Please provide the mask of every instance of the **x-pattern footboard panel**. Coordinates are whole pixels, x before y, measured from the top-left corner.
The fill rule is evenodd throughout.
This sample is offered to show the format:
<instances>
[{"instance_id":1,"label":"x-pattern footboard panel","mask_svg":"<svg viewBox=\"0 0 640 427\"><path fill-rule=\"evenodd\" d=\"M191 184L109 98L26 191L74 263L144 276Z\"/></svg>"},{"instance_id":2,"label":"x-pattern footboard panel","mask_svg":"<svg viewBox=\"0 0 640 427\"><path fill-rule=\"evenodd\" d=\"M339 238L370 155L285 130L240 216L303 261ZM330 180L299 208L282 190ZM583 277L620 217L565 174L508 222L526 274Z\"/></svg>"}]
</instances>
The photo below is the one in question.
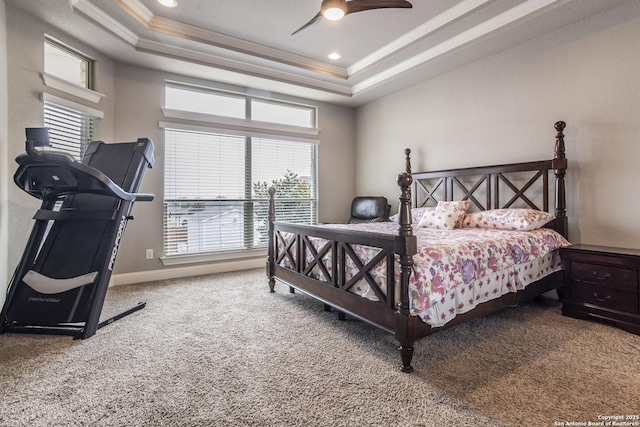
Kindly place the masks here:
<instances>
[{"instance_id":1,"label":"x-pattern footboard panel","mask_svg":"<svg viewBox=\"0 0 640 427\"><path fill-rule=\"evenodd\" d=\"M323 285L340 289L346 292L351 290L357 283L366 283L381 303L390 308L395 309L395 271L394 236L361 232L355 233L340 229L279 223L274 224L274 259L276 264Z\"/></svg>"},{"instance_id":2,"label":"x-pattern footboard panel","mask_svg":"<svg viewBox=\"0 0 640 427\"><path fill-rule=\"evenodd\" d=\"M342 289L348 290L360 280L365 279L380 301L387 303L387 295L383 292L374 279L372 275L373 270L382 262L387 259L388 253L382 250L365 264L365 260L357 254L352 245L344 242L340 244L341 253L343 260L342 265L348 265L347 257L357 268L357 273L347 280L345 276L340 281ZM390 273L393 274L393 263L390 264L392 269ZM341 274L346 274L345 270L341 269ZM389 274L385 270L384 275Z\"/></svg>"},{"instance_id":3,"label":"x-pattern footboard panel","mask_svg":"<svg viewBox=\"0 0 640 427\"><path fill-rule=\"evenodd\" d=\"M290 252L296 241L295 239L287 236L276 230L276 240L277 244L276 255L276 264L283 264L285 261L291 263L290 264L293 269L297 269L297 257Z\"/></svg>"},{"instance_id":4,"label":"x-pattern footboard panel","mask_svg":"<svg viewBox=\"0 0 640 427\"><path fill-rule=\"evenodd\" d=\"M333 261L334 257L332 255L335 251L334 247L335 243L327 240L318 252L309 236L302 235L297 238L302 238L301 244L303 252L307 256L302 256L303 260L308 260L308 262L303 262L303 269L302 274L309 276L316 266L322 273L325 279L319 279L335 285L334 277L331 273L336 271L335 265L333 265Z\"/></svg>"}]
</instances>

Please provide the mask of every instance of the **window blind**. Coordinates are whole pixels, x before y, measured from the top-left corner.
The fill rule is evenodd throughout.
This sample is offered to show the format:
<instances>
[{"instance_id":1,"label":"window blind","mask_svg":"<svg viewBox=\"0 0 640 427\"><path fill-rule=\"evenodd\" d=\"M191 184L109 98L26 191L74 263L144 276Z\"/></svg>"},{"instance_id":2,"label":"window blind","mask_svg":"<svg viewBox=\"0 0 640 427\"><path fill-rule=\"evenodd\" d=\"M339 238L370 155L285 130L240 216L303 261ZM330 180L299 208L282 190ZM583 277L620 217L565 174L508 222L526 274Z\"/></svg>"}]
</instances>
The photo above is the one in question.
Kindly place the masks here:
<instances>
[{"instance_id":1,"label":"window blind","mask_svg":"<svg viewBox=\"0 0 640 427\"><path fill-rule=\"evenodd\" d=\"M316 180L316 148L314 144L292 141L282 141L274 139L166 128L165 136L164 256L199 254L242 250L266 247L267 238L268 186L275 185L277 192L277 219L306 224L316 224L317 199Z\"/></svg>"},{"instance_id":2,"label":"window blind","mask_svg":"<svg viewBox=\"0 0 640 427\"><path fill-rule=\"evenodd\" d=\"M87 113L46 101L44 103L44 126L49 128L49 133L51 145L54 149L68 152L79 160L81 159L89 143L95 138L97 122L96 117Z\"/></svg>"}]
</instances>

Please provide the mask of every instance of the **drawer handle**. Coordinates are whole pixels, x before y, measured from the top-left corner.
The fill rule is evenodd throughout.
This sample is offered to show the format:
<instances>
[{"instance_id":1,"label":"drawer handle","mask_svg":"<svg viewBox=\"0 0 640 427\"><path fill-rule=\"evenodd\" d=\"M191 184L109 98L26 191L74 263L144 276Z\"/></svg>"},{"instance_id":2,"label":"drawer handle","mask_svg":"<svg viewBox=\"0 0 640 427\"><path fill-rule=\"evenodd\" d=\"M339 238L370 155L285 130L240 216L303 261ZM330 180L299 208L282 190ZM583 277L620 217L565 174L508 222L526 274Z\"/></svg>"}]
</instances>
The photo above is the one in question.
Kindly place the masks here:
<instances>
[{"instance_id":1,"label":"drawer handle","mask_svg":"<svg viewBox=\"0 0 640 427\"><path fill-rule=\"evenodd\" d=\"M597 272L595 271L596 270L592 271L593 276L597 279L602 281L605 280L609 279L611 277L609 273L608 272L603 275L604 276L599 276Z\"/></svg>"},{"instance_id":2,"label":"drawer handle","mask_svg":"<svg viewBox=\"0 0 640 427\"><path fill-rule=\"evenodd\" d=\"M593 294L596 299L601 302L606 302L606 301L611 299L611 297L612 296L608 295L604 298L601 298L599 297L597 292L593 292L595 293Z\"/></svg>"}]
</instances>

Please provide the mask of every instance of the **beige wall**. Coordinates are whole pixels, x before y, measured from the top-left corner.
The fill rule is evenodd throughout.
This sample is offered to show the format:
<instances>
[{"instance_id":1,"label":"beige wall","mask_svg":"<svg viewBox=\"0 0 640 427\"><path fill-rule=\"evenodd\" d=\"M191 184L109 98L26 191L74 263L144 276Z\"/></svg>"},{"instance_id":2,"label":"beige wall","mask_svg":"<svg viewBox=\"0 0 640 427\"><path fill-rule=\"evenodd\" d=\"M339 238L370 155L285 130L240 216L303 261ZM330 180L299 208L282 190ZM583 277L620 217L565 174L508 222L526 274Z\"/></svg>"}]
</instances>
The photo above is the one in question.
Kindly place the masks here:
<instances>
[{"instance_id":1,"label":"beige wall","mask_svg":"<svg viewBox=\"0 0 640 427\"><path fill-rule=\"evenodd\" d=\"M168 270L157 258L162 254L163 134L157 123L164 119L162 113L164 80L168 79L236 90L243 90L212 82L185 78L180 76L124 64L118 64L78 41L8 5L5 19L1 19L2 25L6 23L8 36L6 45L8 62L7 76L4 80L0 70L0 83L9 81L7 95L0 99L11 106L1 132L8 132L6 139L0 132L0 148L1 198L0 224L0 263L5 252L8 259L6 273L0 276L10 278L20 258L33 223L31 219L40 202L19 190L11 180L16 167L13 159L24 151L24 128L42 126L42 102L39 95L44 91L63 97L69 97L45 86L40 74L43 69L43 38L46 33L88 54L97 60L96 90L106 95L97 105L77 98L71 100L105 112L98 125L98 138L106 142L132 141L140 137L150 137L155 143L156 167L148 171L139 191L156 193L156 201L149 203L136 203L133 210L136 220L130 221L122 242L114 271L116 276L127 276L119 283L144 280L151 276L134 274L151 270L160 272ZM353 169L355 154L354 109L288 97L282 99L317 105L319 109L320 142L319 147L319 220L323 222L345 221L348 216L349 205L355 191L355 173ZM171 276L190 274L197 270L175 267L179 271ZM146 248L154 249L155 259L145 260ZM223 271L229 266L223 262L217 268ZM0 283L0 292L5 287Z\"/></svg>"},{"instance_id":2,"label":"beige wall","mask_svg":"<svg viewBox=\"0 0 640 427\"><path fill-rule=\"evenodd\" d=\"M568 210L571 242L578 242L640 248L640 229L635 220L640 204L636 189L640 181L640 78L640 1L631 1L616 8L509 50L440 76L362 107L356 112L357 193L380 192L397 201L396 174L404 169L403 150L406 146L413 150L413 171L544 159L553 157L555 131L552 125L559 120L567 121L566 145L569 162L568 177Z\"/></svg>"},{"instance_id":3,"label":"beige wall","mask_svg":"<svg viewBox=\"0 0 640 427\"><path fill-rule=\"evenodd\" d=\"M8 181L6 178L8 168L7 143L7 76L6 11L4 0L0 0L0 308L4 303L5 299L4 284L10 280L7 255L8 255L8 210L7 201Z\"/></svg>"},{"instance_id":4,"label":"beige wall","mask_svg":"<svg viewBox=\"0 0 640 427\"><path fill-rule=\"evenodd\" d=\"M9 107L7 117L7 167L2 172L2 181L9 183L7 191L7 210L8 238L7 242L8 262L7 274L2 276L10 276L20 259L27 239L33 224L32 217L41 202L19 190L13 183L13 174L17 166L13 160L24 151L25 127L38 127L43 125L43 106L40 96L43 91L58 96L65 96L75 102L103 111L106 116L98 123L99 137L107 142L113 139L114 79L114 62L82 43L8 5L6 9L7 47L7 103ZM44 49L43 45L45 33L73 46L97 60L97 81L96 90L106 95L97 105L78 98L69 97L58 91L45 86L41 75L44 63Z\"/></svg>"}]
</instances>

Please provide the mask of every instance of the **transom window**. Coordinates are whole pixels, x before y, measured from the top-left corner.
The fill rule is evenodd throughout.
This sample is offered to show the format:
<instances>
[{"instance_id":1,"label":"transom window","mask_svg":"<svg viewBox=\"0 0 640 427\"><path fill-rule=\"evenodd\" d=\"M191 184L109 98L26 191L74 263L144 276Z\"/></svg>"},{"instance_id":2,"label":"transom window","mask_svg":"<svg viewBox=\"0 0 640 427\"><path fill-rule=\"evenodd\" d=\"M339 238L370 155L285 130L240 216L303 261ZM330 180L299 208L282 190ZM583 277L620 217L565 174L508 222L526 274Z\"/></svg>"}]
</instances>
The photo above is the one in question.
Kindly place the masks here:
<instances>
[{"instance_id":1,"label":"transom window","mask_svg":"<svg viewBox=\"0 0 640 427\"><path fill-rule=\"evenodd\" d=\"M45 38L44 51L45 55L44 62L44 72L76 85L91 89L92 84L91 77L93 61L88 57L75 50L64 45L50 38Z\"/></svg>"},{"instance_id":2,"label":"transom window","mask_svg":"<svg viewBox=\"0 0 640 427\"><path fill-rule=\"evenodd\" d=\"M245 106L246 101L244 97L237 96L220 92L210 91L201 88L179 87L167 85L165 89L165 107L171 109L183 111L237 118L245 118L246 115Z\"/></svg>"},{"instance_id":3,"label":"transom window","mask_svg":"<svg viewBox=\"0 0 640 427\"><path fill-rule=\"evenodd\" d=\"M315 129L316 108L309 106L251 97L247 95L167 84L165 94L166 116L171 116L176 111L197 113L191 120L199 120L201 124L160 123L165 129L164 253L166 257L251 250L266 247L267 238L268 186L276 186L277 211L279 219L306 224L317 223L316 156L316 140L308 137L310 129ZM190 118L177 113L178 118Z\"/></svg>"}]
</instances>

